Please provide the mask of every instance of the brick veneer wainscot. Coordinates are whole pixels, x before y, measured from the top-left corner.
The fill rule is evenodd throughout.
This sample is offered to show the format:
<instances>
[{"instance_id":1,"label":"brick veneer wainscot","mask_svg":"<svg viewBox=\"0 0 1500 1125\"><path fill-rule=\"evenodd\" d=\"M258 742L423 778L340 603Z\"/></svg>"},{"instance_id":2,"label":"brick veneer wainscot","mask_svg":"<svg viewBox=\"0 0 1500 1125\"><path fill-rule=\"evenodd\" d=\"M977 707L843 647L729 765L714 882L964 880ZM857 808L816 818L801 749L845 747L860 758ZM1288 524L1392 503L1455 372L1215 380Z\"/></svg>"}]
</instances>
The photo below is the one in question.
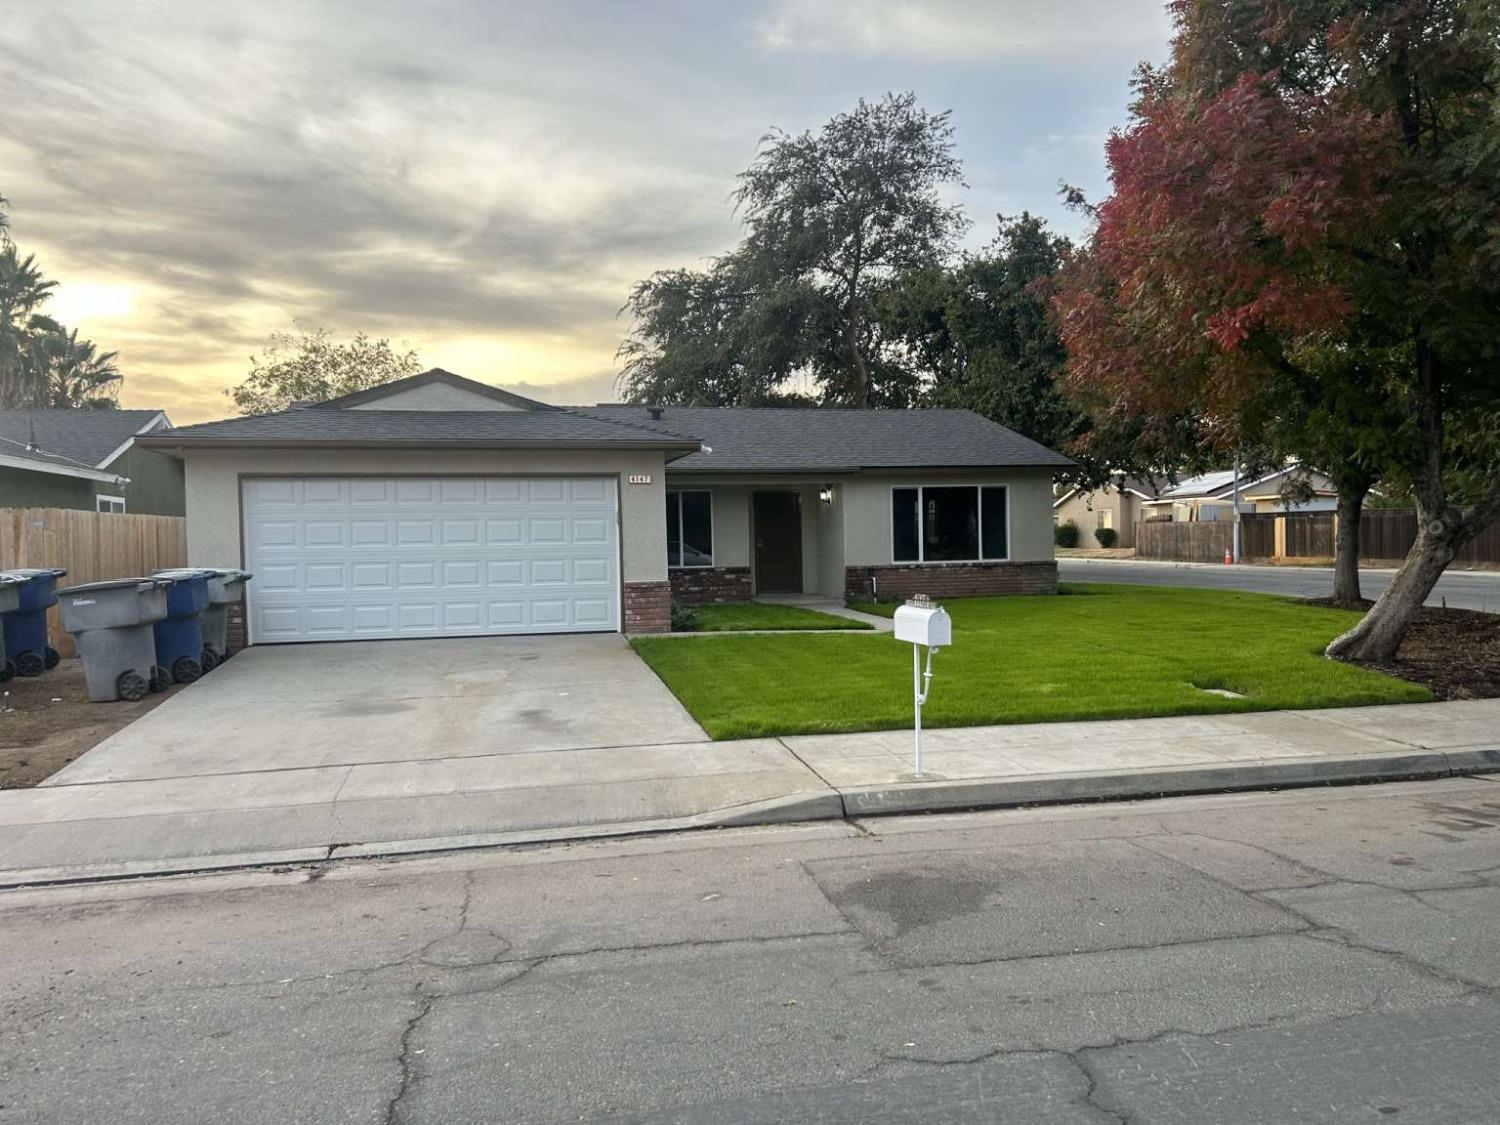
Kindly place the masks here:
<instances>
[{"instance_id":1,"label":"brick veneer wainscot","mask_svg":"<svg viewBox=\"0 0 1500 1125\"><path fill-rule=\"evenodd\" d=\"M752 573L748 567L685 567L672 569L669 573L672 597L679 602L693 605L751 600L753 593Z\"/></svg>"},{"instance_id":2,"label":"brick veneer wainscot","mask_svg":"<svg viewBox=\"0 0 1500 1125\"><path fill-rule=\"evenodd\" d=\"M849 567L845 569L845 590L855 598L870 598L876 591L881 598L906 598L920 593L938 597L953 597L1056 593L1058 580L1056 561L1042 562L1001 562ZM872 578L877 581L872 591Z\"/></svg>"},{"instance_id":3,"label":"brick veneer wainscot","mask_svg":"<svg viewBox=\"0 0 1500 1125\"><path fill-rule=\"evenodd\" d=\"M623 630L628 633L662 633L671 631L671 604L672 590L669 582L637 582L623 584Z\"/></svg>"},{"instance_id":4,"label":"brick veneer wainscot","mask_svg":"<svg viewBox=\"0 0 1500 1125\"><path fill-rule=\"evenodd\" d=\"M228 605L227 610L226 633L226 641L231 651L237 651L245 647L246 626L245 621L245 604L243 599Z\"/></svg>"}]
</instances>

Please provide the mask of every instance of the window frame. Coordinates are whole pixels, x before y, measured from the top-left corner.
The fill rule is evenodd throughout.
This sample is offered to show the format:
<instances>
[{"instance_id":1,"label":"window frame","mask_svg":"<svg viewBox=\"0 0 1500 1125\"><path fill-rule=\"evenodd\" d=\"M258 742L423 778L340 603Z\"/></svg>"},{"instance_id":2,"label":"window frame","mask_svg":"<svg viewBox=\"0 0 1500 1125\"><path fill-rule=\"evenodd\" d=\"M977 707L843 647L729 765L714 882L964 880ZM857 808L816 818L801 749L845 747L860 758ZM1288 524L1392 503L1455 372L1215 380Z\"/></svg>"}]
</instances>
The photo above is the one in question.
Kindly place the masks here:
<instances>
[{"instance_id":1,"label":"window frame","mask_svg":"<svg viewBox=\"0 0 1500 1125\"><path fill-rule=\"evenodd\" d=\"M709 521L709 538L708 561L704 563L671 562L670 537L667 543L668 570L703 570L715 568L716 562L713 490L709 489L665 489L666 504L671 505L675 499L679 531L679 561L682 557L683 518L682 497L688 494L700 494L707 497Z\"/></svg>"},{"instance_id":2,"label":"window frame","mask_svg":"<svg viewBox=\"0 0 1500 1125\"><path fill-rule=\"evenodd\" d=\"M922 483L908 483L894 484L889 487L886 508L888 518L888 551L892 566L959 566L1011 561L1012 523L1011 485L1005 482L991 481L933 481ZM923 534L924 504L924 493L927 488L971 488L975 490L977 556L972 559L929 560L925 558L925 538ZM895 555L896 525L894 506L894 492L914 490L918 493L916 510L918 559L898 560ZM983 554L984 534L982 489L1003 489L1005 497L1006 554L1002 556L987 556Z\"/></svg>"},{"instance_id":3,"label":"window frame","mask_svg":"<svg viewBox=\"0 0 1500 1125\"><path fill-rule=\"evenodd\" d=\"M126 497L102 494L95 494L96 505L95 514L127 514ZM100 507L101 503L108 503L109 507Z\"/></svg>"}]
</instances>

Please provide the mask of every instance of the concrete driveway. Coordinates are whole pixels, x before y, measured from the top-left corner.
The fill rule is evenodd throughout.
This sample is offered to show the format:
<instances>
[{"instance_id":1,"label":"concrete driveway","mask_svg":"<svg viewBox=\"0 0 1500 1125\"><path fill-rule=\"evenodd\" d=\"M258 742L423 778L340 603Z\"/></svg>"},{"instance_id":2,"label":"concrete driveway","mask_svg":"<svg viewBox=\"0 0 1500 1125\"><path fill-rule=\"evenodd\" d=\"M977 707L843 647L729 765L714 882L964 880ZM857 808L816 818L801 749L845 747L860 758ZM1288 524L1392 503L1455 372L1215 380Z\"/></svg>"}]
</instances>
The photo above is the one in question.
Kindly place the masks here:
<instances>
[{"instance_id":1,"label":"concrete driveway","mask_svg":"<svg viewBox=\"0 0 1500 1125\"><path fill-rule=\"evenodd\" d=\"M704 742L708 736L618 634L397 641L255 647L110 738L47 781L48 785L212 775L354 764L393 763L605 747Z\"/></svg>"}]
</instances>

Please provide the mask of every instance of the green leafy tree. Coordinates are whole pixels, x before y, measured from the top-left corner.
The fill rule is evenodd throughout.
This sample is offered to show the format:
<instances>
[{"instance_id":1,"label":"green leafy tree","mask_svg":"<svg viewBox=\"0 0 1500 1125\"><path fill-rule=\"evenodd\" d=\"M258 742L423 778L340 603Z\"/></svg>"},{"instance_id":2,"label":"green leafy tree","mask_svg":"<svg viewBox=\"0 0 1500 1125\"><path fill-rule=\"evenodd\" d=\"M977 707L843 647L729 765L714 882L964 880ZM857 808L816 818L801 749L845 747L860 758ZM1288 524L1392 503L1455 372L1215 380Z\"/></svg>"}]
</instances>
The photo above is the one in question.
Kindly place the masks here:
<instances>
[{"instance_id":1,"label":"green leafy tree","mask_svg":"<svg viewBox=\"0 0 1500 1125\"><path fill-rule=\"evenodd\" d=\"M296 332L274 332L264 352L251 357L251 369L245 380L225 392L242 415L254 415L283 410L298 402L318 402L374 387L419 373L422 367L414 350L397 351L386 338L372 340L361 332L345 344L333 340L326 329L307 329L299 326Z\"/></svg>"},{"instance_id":2,"label":"green leafy tree","mask_svg":"<svg viewBox=\"0 0 1500 1125\"><path fill-rule=\"evenodd\" d=\"M1053 286L1072 249L1068 239L1050 232L1041 218L1025 213L1013 218L1000 217L997 238L981 252L966 256L953 268L929 268L900 276L882 292L875 308L883 335L898 344L923 376L923 405L968 408L1053 449L1066 450L1080 462L1076 470L1063 475L1082 485L1096 488L1122 473L1158 476L1178 467L1188 455L1178 430L1164 427L1163 440L1152 441L1143 421L1114 416L1107 408L1092 412L1062 393L1066 354L1048 305Z\"/></svg>"},{"instance_id":3,"label":"green leafy tree","mask_svg":"<svg viewBox=\"0 0 1500 1125\"><path fill-rule=\"evenodd\" d=\"M942 188L962 182L949 113L928 114L909 92L859 104L816 131L793 135L776 130L764 137L756 161L741 175L734 198L747 232L739 246L705 270L660 272L636 286L626 306L636 323L621 349L623 391L632 401L751 403L774 399L789 380L803 380L829 402L852 406L907 405L919 394L918 371L884 337L871 310L879 292L901 273L942 265L952 254L966 223L960 209L943 201Z\"/></svg>"},{"instance_id":4,"label":"green leafy tree","mask_svg":"<svg viewBox=\"0 0 1500 1125\"><path fill-rule=\"evenodd\" d=\"M36 405L47 408L113 409L116 405L123 376L118 367L116 352L100 352L92 341L79 339L76 329L68 330L59 326L36 335L31 349L32 385Z\"/></svg>"}]
</instances>

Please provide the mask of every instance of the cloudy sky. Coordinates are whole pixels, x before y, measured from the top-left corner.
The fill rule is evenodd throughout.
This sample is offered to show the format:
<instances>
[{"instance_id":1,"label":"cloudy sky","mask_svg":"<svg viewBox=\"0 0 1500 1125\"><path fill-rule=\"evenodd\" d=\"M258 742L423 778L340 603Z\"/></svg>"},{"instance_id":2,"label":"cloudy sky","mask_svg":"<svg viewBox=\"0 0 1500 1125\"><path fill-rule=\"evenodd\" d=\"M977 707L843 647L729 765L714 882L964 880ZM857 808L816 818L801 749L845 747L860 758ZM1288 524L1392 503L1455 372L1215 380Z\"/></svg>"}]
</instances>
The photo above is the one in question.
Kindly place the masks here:
<instances>
[{"instance_id":1,"label":"cloudy sky","mask_svg":"<svg viewBox=\"0 0 1500 1125\"><path fill-rule=\"evenodd\" d=\"M164 406L180 424L228 414L223 388L237 381L270 332L299 321L345 336L361 330L415 346L424 362L563 403L611 398L614 351L627 325L616 315L632 282L658 268L697 264L737 239L727 194L767 128L810 129L864 97L910 88L927 108L953 110L976 246L993 235L993 214L1033 210L1073 234L1078 222L1057 204L1059 180L1103 191L1102 141L1124 119L1129 76L1138 60L1164 58L1168 29L1160 0L740 0L300 2L72 0L11 6L0 29L0 193L11 200L12 235L62 283L50 311L122 356L125 406Z\"/></svg>"}]
</instances>

